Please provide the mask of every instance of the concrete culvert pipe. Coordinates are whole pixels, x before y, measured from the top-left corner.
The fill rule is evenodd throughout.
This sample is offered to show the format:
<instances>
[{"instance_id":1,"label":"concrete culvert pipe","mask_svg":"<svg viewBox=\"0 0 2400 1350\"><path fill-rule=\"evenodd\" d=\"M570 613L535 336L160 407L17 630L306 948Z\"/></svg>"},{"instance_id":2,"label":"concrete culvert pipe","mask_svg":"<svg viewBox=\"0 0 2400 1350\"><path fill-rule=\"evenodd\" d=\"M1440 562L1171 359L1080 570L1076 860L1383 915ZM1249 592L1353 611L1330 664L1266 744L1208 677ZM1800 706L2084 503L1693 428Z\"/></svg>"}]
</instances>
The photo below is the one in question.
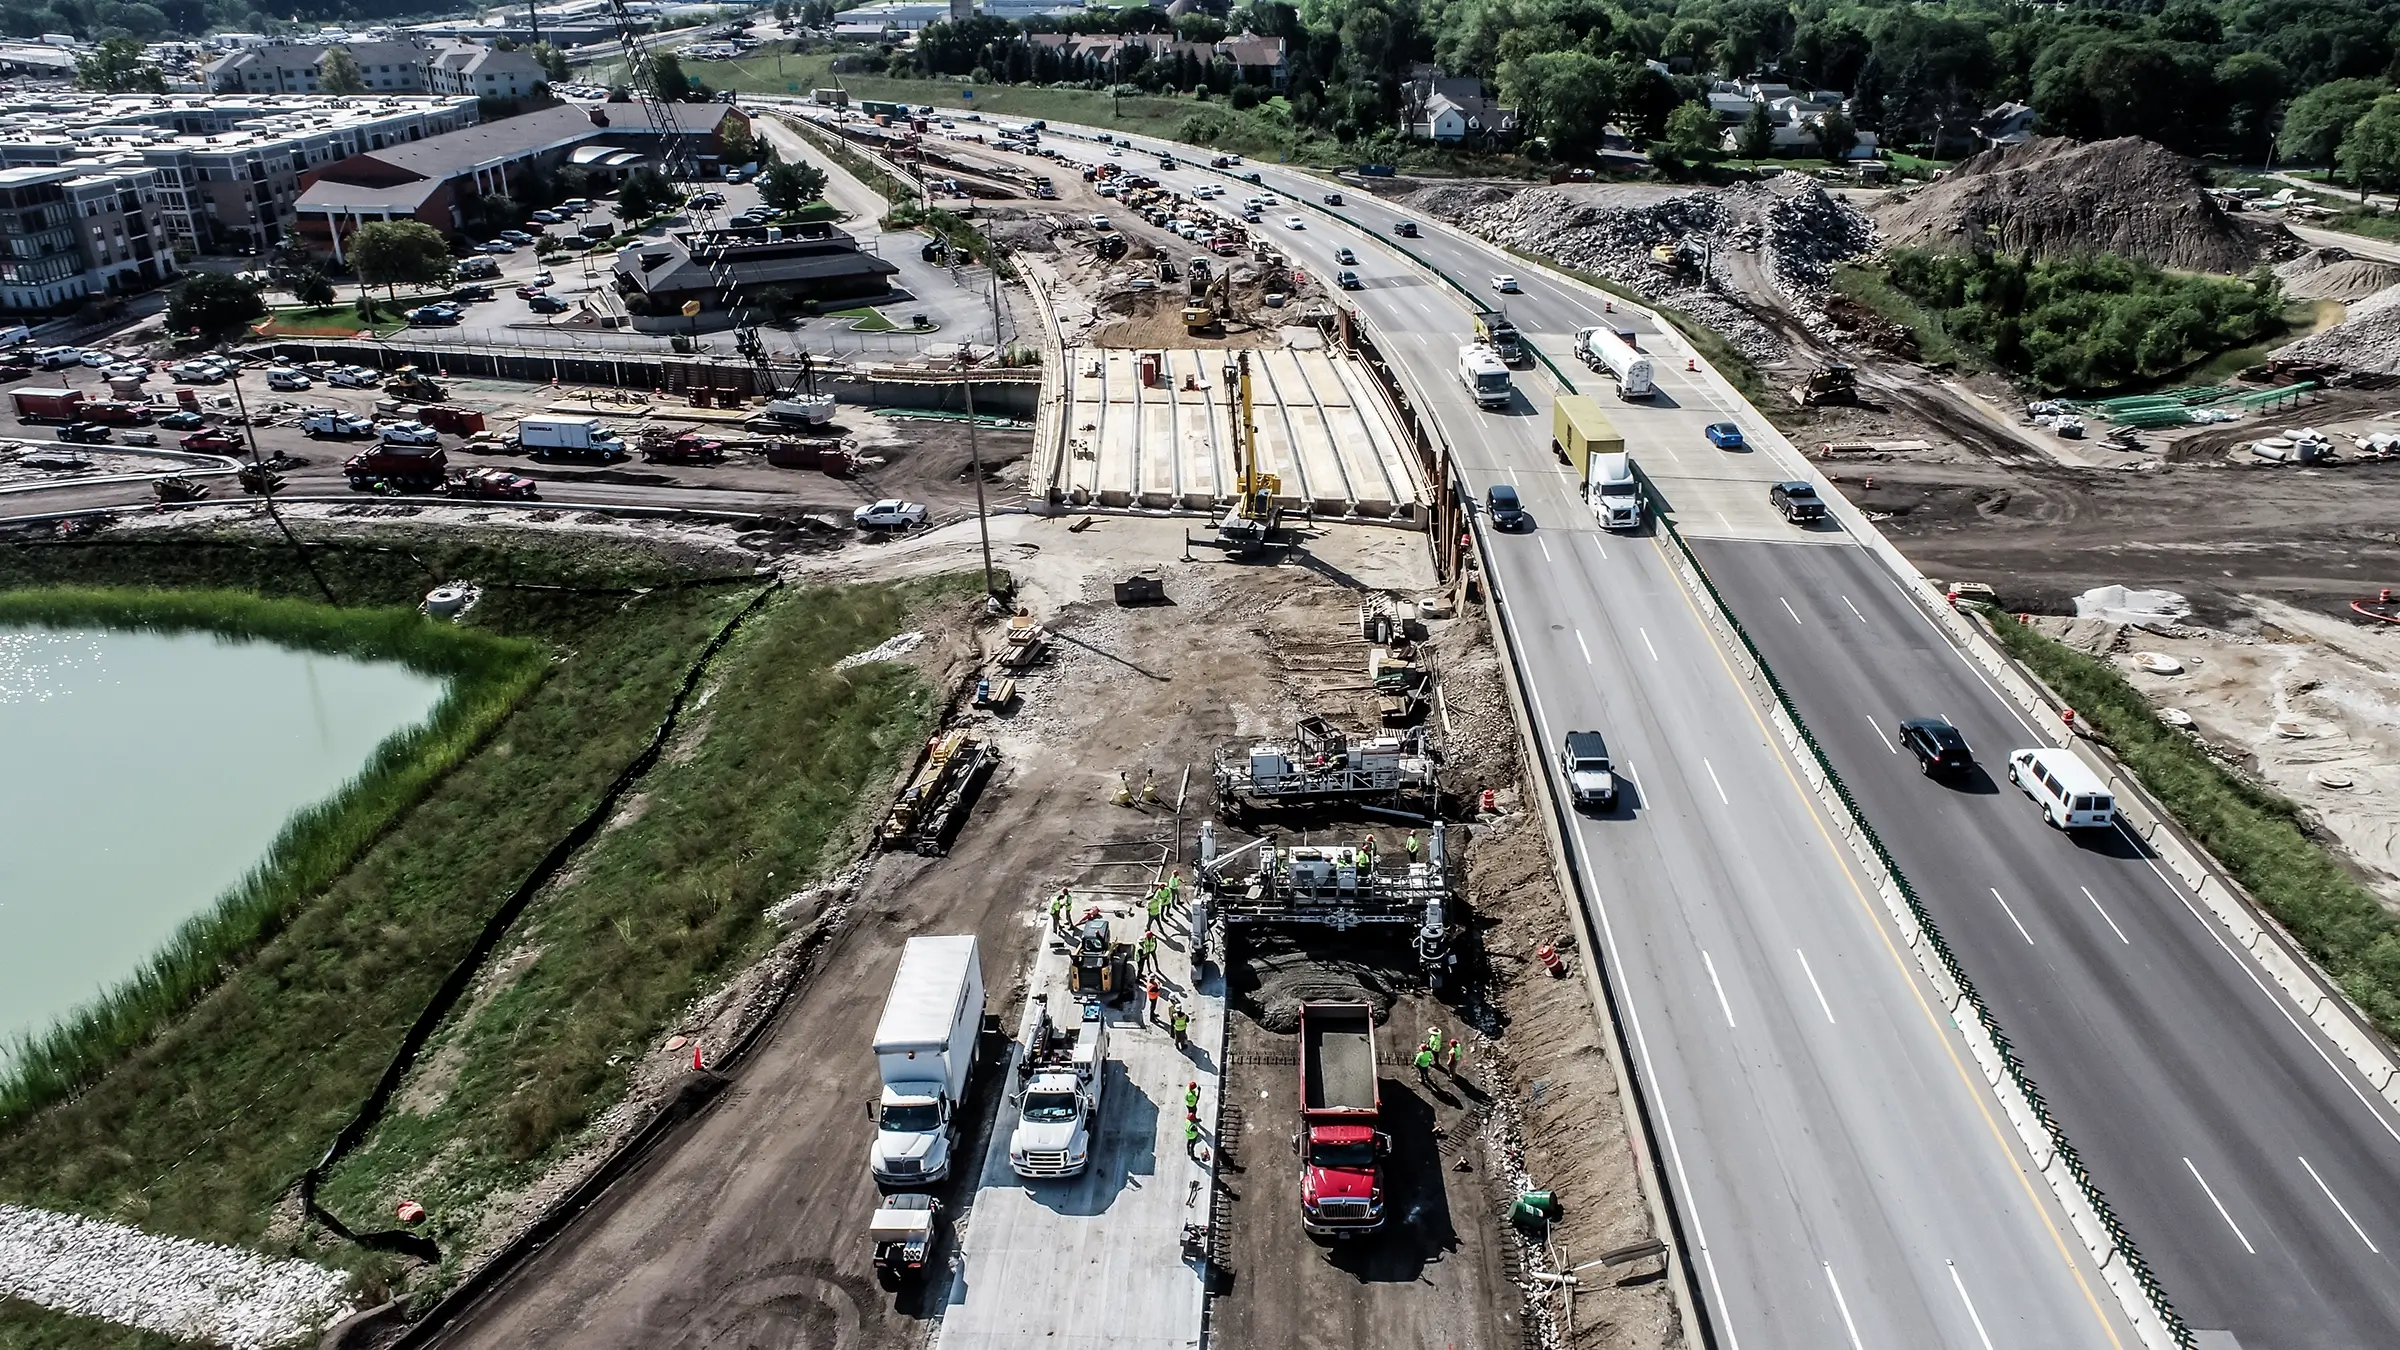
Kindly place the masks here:
<instances>
[{"instance_id":1,"label":"concrete culvert pipe","mask_svg":"<svg viewBox=\"0 0 2400 1350\"><path fill-rule=\"evenodd\" d=\"M452 618L462 612L467 605L469 594L465 588L453 585L444 585L429 592L424 601L424 610L429 616L437 618Z\"/></svg>"},{"instance_id":2,"label":"concrete culvert pipe","mask_svg":"<svg viewBox=\"0 0 2400 1350\"><path fill-rule=\"evenodd\" d=\"M2140 669L2148 673L2159 675L2181 674L2185 668L2182 662L2166 654L2155 652L2140 652L2133 655L2133 663Z\"/></svg>"}]
</instances>

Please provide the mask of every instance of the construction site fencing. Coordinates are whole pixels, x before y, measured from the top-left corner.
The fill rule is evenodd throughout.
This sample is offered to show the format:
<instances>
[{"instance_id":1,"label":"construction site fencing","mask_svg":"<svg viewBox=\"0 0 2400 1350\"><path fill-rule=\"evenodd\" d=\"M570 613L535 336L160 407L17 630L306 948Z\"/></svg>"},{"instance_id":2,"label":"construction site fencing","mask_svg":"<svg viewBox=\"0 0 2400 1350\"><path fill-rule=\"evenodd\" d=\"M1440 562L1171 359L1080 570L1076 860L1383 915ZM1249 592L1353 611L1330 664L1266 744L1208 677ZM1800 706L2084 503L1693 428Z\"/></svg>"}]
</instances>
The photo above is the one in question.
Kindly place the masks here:
<instances>
[{"instance_id":1,"label":"construction site fencing","mask_svg":"<svg viewBox=\"0 0 2400 1350\"><path fill-rule=\"evenodd\" d=\"M1956 991L1958 1004L1969 1011L1998 1055L2003 1070L2042 1130L2055 1161L2071 1176L2116 1255L2121 1259L2175 1345L2190 1350L2197 1341L2083 1161L1930 912L1870 822L1864 810L1800 714L1796 704L1672 520L1655 510L1660 498L1645 476L1641 483L1660 526L1708 594L1719 617L1741 646L1861 839L1903 901L1920 935Z\"/></svg>"},{"instance_id":2,"label":"construction site fencing","mask_svg":"<svg viewBox=\"0 0 2400 1350\"><path fill-rule=\"evenodd\" d=\"M541 889L554 879L619 810L624 799L656 763L679 726L711 662L737 632L783 585L779 578L758 590L744 607L723 623L689 668L647 744L609 784L589 811L547 850L493 914L415 1019L373 1089L319 1158L300 1178L299 1196L304 1213L338 1237L369 1248L397 1252L438 1263L443 1255L429 1237L405 1230L356 1231L318 1203L317 1192L327 1175L377 1127L420 1053L479 976L494 951Z\"/></svg>"}]
</instances>

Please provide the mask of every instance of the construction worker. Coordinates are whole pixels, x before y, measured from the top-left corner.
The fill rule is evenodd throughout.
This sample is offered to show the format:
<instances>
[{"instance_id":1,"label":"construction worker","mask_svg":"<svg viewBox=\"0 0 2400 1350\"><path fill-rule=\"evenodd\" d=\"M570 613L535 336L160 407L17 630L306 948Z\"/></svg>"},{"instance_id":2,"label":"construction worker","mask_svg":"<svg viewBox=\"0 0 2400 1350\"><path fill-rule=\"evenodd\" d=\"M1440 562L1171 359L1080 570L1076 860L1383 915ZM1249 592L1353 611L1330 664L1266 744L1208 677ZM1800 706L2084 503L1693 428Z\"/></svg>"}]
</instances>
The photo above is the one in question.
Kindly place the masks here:
<instances>
[{"instance_id":1,"label":"construction worker","mask_svg":"<svg viewBox=\"0 0 2400 1350\"><path fill-rule=\"evenodd\" d=\"M1180 890L1180 874L1170 873L1166 883L1166 905L1170 909L1178 902Z\"/></svg>"},{"instance_id":2,"label":"construction worker","mask_svg":"<svg viewBox=\"0 0 2400 1350\"><path fill-rule=\"evenodd\" d=\"M1149 919L1154 922L1158 921L1163 915L1166 905L1167 890L1163 885L1156 888L1149 894L1146 904Z\"/></svg>"},{"instance_id":3,"label":"construction worker","mask_svg":"<svg viewBox=\"0 0 2400 1350\"><path fill-rule=\"evenodd\" d=\"M1200 1129L1196 1117L1187 1117L1185 1124L1185 1132L1187 1155L1197 1160L1197 1151L1200 1139Z\"/></svg>"},{"instance_id":4,"label":"construction worker","mask_svg":"<svg viewBox=\"0 0 2400 1350\"><path fill-rule=\"evenodd\" d=\"M1437 1026L1428 1026L1424 1043L1425 1047L1438 1056L1442 1053L1444 1040L1443 1031Z\"/></svg>"},{"instance_id":5,"label":"construction worker","mask_svg":"<svg viewBox=\"0 0 2400 1350\"><path fill-rule=\"evenodd\" d=\"M1171 1034L1178 1048L1186 1046L1189 1023L1188 1016L1180 1003L1176 1002L1170 1007L1170 1026Z\"/></svg>"},{"instance_id":6,"label":"construction worker","mask_svg":"<svg viewBox=\"0 0 2400 1350\"><path fill-rule=\"evenodd\" d=\"M1448 1042L1446 1071L1453 1080L1458 1079L1461 1054L1461 1039L1453 1038Z\"/></svg>"},{"instance_id":7,"label":"construction worker","mask_svg":"<svg viewBox=\"0 0 2400 1350\"><path fill-rule=\"evenodd\" d=\"M1157 939L1154 933L1145 932L1139 943L1139 955L1140 969L1146 971L1155 970L1157 962Z\"/></svg>"},{"instance_id":8,"label":"construction worker","mask_svg":"<svg viewBox=\"0 0 2400 1350\"><path fill-rule=\"evenodd\" d=\"M1405 841L1405 849L1410 863L1414 864L1418 859L1420 845L1416 834L1412 829L1407 835Z\"/></svg>"},{"instance_id":9,"label":"construction worker","mask_svg":"<svg viewBox=\"0 0 2400 1350\"><path fill-rule=\"evenodd\" d=\"M1070 891L1062 887L1053 898L1050 908L1051 925L1054 931L1063 934L1067 927L1067 917L1071 909L1072 900Z\"/></svg>"},{"instance_id":10,"label":"construction worker","mask_svg":"<svg viewBox=\"0 0 2400 1350\"><path fill-rule=\"evenodd\" d=\"M1158 1020L1157 1015L1157 1006L1161 991L1157 976L1153 975L1148 978L1146 991L1147 997L1146 1024L1156 1024Z\"/></svg>"},{"instance_id":11,"label":"construction worker","mask_svg":"<svg viewBox=\"0 0 2400 1350\"><path fill-rule=\"evenodd\" d=\"M1427 1046L1421 1044L1412 1059L1421 1084L1431 1087L1430 1073L1435 1061L1434 1052Z\"/></svg>"},{"instance_id":12,"label":"construction worker","mask_svg":"<svg viewBox=\"0 0 2400 1350\"><path fill-rule=\"evenodd\" d=\"M1196 1117L1200 1096L1200 1088L1196 1081L1192 1081L1187 1084L1185 1096L1188 1117Z\"/></svg>"}]
</instances>

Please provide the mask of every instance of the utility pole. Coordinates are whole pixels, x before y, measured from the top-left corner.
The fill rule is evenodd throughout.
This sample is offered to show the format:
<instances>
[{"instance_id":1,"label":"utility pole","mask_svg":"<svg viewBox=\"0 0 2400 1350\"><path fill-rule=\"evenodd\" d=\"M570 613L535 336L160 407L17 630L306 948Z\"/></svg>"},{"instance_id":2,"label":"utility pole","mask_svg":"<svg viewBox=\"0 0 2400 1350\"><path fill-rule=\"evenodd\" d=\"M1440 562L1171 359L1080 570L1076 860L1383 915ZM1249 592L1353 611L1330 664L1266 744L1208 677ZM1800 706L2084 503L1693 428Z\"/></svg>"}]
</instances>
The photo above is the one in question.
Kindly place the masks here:
<instances>
[{"instance_id":1,"label":"utility pole","mask_svg":"<svg viewBox=\"0 0 2400 1350\"><path fill-rule=\"evenodd\" d=\"M259 489L258 493L269 515L317 584L327 603L336 606L340 603L323 575L317 568L304 545L291 530L274 505L273 493L277 485L275 476L261 461L255 427L248 415L241 385L242 370L237 367L231 374L230 380L249 451L254 478ZM231 348L229 344L220 349L230 357Z\"/></svg>"},{"instance_id":2,"label":"utility pole","mask_svg":"<svg viewBox=\"0 0 2400 1350\"><path fill-rule=\"evenodd\" d=\"M993 579L983 465L980 458L976 419L973 405L974 363L970 342L962 345L962 373L965 377L963 389L972 467L975 484L987 611L997 613L1000 607ZM992 272L991 295L995 342L995 360L998 355L999 322L998 295L998 255L996 244L988 259Z\"/></svg>"}]
</instances>

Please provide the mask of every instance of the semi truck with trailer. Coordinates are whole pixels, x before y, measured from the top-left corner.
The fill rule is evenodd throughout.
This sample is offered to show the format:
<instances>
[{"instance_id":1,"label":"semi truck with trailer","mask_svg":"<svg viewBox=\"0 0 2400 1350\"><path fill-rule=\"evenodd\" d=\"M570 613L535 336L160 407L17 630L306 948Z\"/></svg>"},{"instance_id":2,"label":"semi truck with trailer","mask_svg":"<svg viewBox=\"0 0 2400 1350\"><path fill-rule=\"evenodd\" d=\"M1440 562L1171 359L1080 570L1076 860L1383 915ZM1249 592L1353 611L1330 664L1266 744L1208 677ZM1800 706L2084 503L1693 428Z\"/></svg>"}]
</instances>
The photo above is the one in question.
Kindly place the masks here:
<instances>
[{"instance_id":1,"label":"semi truck with trailer","mask_svg":"<svg viewBox=\"0 0 2400 1350\"><path fill-rule=\"evenodd\" d=\"M1574 472L1581 493L1603 528L1638 529L1644 513L1642 496L1623 437L1593 398L1581 395L1562 395L1554 401L1552 452Z\"/></svg>"},{"instance_id":2,"label":"semi truck with trailer","mask_svg":"<svg viewBox=\"0 0 2400 1350\"><path fill-rule=\"evenodd\" d=\"M1475 341L1490 347L1503 362L1512 365L1528 358L1520 332L1504 312L1493 309L1480 309L1474 318Z\"/></svg>"},{"instance_id":3,"label":"semi truck with trailer","mask_svg":"<svg viewBox=\"0 0 2400 1350\"><path fill-rule=\"evenodd\" d=\"M1301 1096L1301 1202L1303 1227L1313 1236L1354 1236L1374 1231L1383 1223L1385 1203L1382 1166L1387 1144L1380 1127L1380 1093L1372 1006L1363 1002L1313 1002L1301 1007L1299 1065Z\"/></svg>"},{"instance_id":4,"label":"semi truck with trailer","mask_svg":"<svg viewBox=\"0 0 2400 1350\"><path fill-rule=\"evenodd\" d=\"M976 937L969 935L912 937L905 946L872 1041L882 1080L874 1115L878 1128L870 1153L870 1168L876 1182L891 1188L936 1183L949 1175L958 1140L964 1096L971 1078L984 1012L984 991Z\"/></svg>"},{"instance_id":5,"label":"semi truck with trailer","mask_svg":"<svg viewBox=\"0 0 2400 1350\"><path fill-rule=\"evenodd\" d=\"M1573 349L1589 368L1608 371L1617 384L1620 397L1628 400L1652 398L1655 394L1654 367L1650 357L1640 352L1616 331L1606 327L1591 327L1576 330Z\"/></svg>"},{"instance_id":6,"label":"semi truck with trailer","mask_svg":"<svg viewBox=\"0 0 2400 1350\"><path fill-rule=\"evenodd\" d=\"M1513 387L1508 366L1490 346L1478 342L1460 347L1458 357L1458 373L1462 383L1479 406L1489 409L1507 407L1513 398Z\"/></svg>"}]
</instances>

